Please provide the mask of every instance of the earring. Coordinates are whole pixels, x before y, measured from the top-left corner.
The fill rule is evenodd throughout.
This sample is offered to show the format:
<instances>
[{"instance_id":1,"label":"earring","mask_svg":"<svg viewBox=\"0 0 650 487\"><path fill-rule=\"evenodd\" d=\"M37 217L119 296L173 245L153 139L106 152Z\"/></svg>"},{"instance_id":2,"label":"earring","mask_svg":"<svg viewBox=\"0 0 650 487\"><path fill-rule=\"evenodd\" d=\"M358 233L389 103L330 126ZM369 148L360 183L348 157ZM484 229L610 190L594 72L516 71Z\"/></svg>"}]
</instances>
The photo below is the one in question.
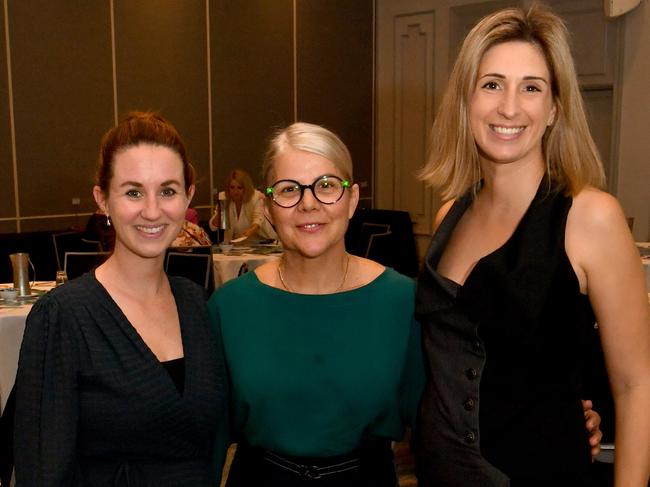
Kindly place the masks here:
<instances>
[{"instance_id":1,"label":"earring","mask_svg":"<svg viewBox=\"0 0 650 487\"><path fill-rule=\"evenodd\" d=\"M107 213L106 218L106 224L109 228L111 225L111 220L109 215Z\"/></svg>"}]
</instances>

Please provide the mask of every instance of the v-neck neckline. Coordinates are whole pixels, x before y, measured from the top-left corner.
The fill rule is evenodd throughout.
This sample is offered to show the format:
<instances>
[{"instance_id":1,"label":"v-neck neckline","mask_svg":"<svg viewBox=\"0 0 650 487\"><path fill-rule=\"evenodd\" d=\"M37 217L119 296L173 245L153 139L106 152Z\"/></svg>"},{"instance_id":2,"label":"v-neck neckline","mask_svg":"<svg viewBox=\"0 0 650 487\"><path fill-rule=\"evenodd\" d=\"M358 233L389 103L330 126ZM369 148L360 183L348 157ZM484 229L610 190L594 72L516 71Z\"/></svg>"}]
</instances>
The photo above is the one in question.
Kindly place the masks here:
<instances>
[{"instance_id":1,"label":"v-neck neckline","mask_svg":"<svg viewBox=\"0 0 650 487\"><path fill-rule=\"evenodd\" d=\"M183 357L176 357L185 359L184 384L183 393L179 391L174 382L162 363L147 344L127 317L108 291L97 278L94 270L91 274L92 280L105 296L109 305L119 318L119 322L132 341L136 343L141 352L146 358L148 363L157 368L159 374L164 375L168 386L172 388L181 400L186 398L190 391L189 363L191 355L188 344L192 341L187 338L187 327L184 323L184 317L181 308L185 307L178 300L183 300L172 277L167 276L174 299L177 312L179 319L179 323L183 353Z\"/></svg>"},{"instance_id":2,"label":"v-neck neckline","mask_svg":"<svg viewBox=\"0 0 650 487\"><path fill-rule=\"evenodd\" d=\"M479 267L496 256L504 252L514 239L521 231L527 221L530 217L531 212L541 198L542 191L551 189L546 177L542 177L535 193L518 223L515 226L510 236L506 239L504 243L487 254L478 259L475 263L462 284L447 277L438 272L437 267L444 251L448 244L452 234L458 223L467 210L471 205L474 199L474 192L470 190L452 205L452 207L441 223L434 237L434 245L431 246L431 251L426 260L431 264L431 259L435 253L435 266L429 266L436 276L453 287L457 291L466 287L468 283Z\"/></svg>"}]
</instances>

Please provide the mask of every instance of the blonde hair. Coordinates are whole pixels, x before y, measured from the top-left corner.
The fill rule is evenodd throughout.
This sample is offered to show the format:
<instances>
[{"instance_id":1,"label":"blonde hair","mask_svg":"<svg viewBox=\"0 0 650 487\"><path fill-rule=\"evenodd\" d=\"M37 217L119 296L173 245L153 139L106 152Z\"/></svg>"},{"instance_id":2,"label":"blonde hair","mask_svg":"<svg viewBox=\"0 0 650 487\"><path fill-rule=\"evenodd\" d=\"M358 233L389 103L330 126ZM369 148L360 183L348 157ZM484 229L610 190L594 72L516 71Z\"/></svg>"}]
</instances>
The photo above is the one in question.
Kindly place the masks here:
<instances>
[{"instance_id":1,"label":"blonde hair","mask_svg":"<svg viewBox=\"0 0 650 487\"><path fill-rule=\"evenodd\" d=\"M553 97L557 112L554 121L542 137L542 146L546 167L546 175L557 189L567 194L576 195L586 184L603 188L605 179L601 160L589 130L573 60L570 52L568 31L562 19L545 7L534 5L526 11L520 8L504 9L486 16L470 32L465 39L451 74L448 85L430 134L428 160L418 177L441 190L444 200L458 197L481 180L481 173L478 150L470 128L469 106L475 87L480 63L487 50L497 44L512 41L528 42L538 47L544 56L550 72Z\"/></svg>"},{"instance_id":2,"label":"blonde hair","mask_svg":"<svg viewBox=\"0 0 650 487\"><path fill-rule=\"evenodd\" d=\"M265 182L270 185L275 158L287 148L302 151L319 155L331 161L343 175L345 179L352 180L353 173L352 160L348 149L338 136L324 127L308 123L298 122L276 132L270 141L264 159L262 169L262 175Z\"/></svg>"},{"instance_id":3,"label":"blonde hair","mask_svg":"<svg viewBox=\"0 0 650 487\"><path fill-rule=\"evenodd\" d=\"M242 186L244 190L243 197L243 201L247 202L251 200L255 192L255 188L253 184L252 180L250 176L246 171L237 168L232 170L228 175L226 181L226 198L230 200L229 189L231 181L235 181Z\"/></svg>"}]
</instances>

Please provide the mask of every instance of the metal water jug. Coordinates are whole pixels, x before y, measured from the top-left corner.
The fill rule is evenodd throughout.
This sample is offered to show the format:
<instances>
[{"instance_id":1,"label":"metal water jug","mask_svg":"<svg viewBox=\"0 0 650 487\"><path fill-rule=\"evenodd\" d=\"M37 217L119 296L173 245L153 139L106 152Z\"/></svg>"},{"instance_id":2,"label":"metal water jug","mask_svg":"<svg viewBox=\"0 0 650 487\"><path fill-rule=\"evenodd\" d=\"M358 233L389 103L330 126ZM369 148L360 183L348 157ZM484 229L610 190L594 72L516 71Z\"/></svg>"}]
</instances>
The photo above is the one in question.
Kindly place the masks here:
<instances>
[{"instance_id":1,"label":"metal water jug","mask_svg":"<svg viewBox=\"0 0 650 487\"><path fill-rule=\"evenodd\" d=\"M29 257L29 253L18 253L10 254L9 258L10 258L13 270L13 285L18 291L18 296L27 296L31 295L31 289L29 275L29 265L32 268L35 280L35 269ZM34 280L31 284L32 286L35 282Z\"/></svg>"},{"instance_id":2,"label":"metal water jug","mask_svg":"<svg viewBox=\"0 0 650 487\"><path fill-rule=\"evenodd\" d=\"M224 192L220 192L217 203L220 216L219 227L222 241L221 243L228 244L230 243L232 236L232 230L230 226L229 217L228 201L227 200Z\"/></svg>"}]
</instances>

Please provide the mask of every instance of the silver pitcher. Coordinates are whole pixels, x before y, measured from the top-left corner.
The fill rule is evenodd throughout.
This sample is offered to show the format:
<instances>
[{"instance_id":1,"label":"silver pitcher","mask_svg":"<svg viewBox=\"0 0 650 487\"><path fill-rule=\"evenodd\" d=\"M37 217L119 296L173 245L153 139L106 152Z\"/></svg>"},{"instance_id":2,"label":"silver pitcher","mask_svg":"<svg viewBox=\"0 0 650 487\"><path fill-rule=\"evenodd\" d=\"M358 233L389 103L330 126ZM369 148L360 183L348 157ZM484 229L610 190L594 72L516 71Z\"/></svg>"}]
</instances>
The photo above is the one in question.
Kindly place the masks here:
<instances>
[{"instance_id":1,"label":"silver pitcher","mask_svg":"<svg viewBox=\"0 0 650 487\"><path fill-rule=\"evenodd\" d=\"M35 281L35 269L33 264L29 258L29 253L14 253L9 256L12 264L13 272L13 285L18 291L18 296L27 296L31 295L31 289L29 276L29 265L32 269L34 274L34 280L31 285L34 285Z\"/></svg>"}]
</instances>

